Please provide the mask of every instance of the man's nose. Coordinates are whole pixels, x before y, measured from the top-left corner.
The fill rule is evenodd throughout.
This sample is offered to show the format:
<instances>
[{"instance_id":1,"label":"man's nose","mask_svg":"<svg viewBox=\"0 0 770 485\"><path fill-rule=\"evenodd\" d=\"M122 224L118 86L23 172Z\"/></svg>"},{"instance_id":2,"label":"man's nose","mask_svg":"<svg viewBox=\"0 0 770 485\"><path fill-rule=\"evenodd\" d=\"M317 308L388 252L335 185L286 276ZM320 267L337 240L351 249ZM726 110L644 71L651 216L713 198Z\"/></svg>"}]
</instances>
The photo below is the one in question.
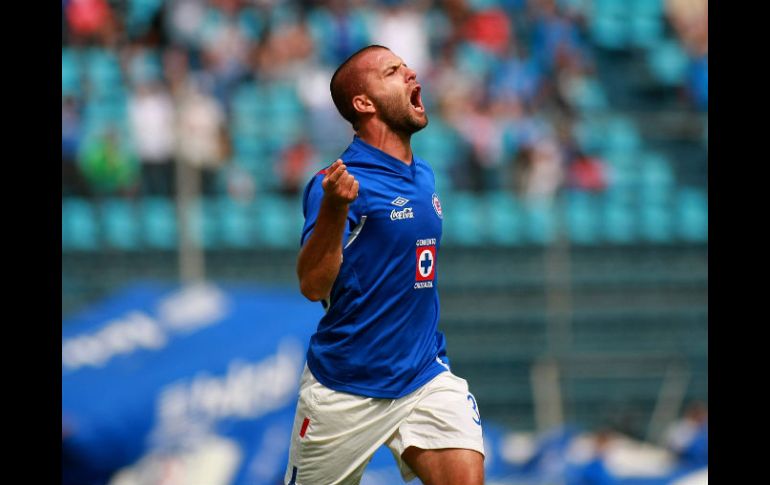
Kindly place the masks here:
<instances>
[{"instance_id":1,"label":"man's nose","mask_svg":"<svg viewBox=\"0 0 770 485\"><path fill-rule=\"evenodd\" d=\"M406 73L406 81L409 82L413 80L416 80L416 71L408 67L405 67Z\"/></svg>"}]
</instances>

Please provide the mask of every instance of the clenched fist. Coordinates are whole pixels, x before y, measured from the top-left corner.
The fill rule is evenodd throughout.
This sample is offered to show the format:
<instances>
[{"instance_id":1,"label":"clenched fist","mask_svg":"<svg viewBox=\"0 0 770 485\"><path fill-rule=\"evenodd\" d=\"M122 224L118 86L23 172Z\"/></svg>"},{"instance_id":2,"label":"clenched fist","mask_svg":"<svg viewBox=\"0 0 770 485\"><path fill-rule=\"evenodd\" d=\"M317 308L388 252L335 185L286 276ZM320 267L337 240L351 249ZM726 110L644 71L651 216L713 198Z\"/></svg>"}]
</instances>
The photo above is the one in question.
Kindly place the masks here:
<instances>
[{"instance_id":1,"label":"clenched fist","mask_svg":"<svg viewBox=\"0 0 770 485\"><path fill-rule=\"evenodd\" d=\"M322 182L322 186L327 200L335 205L344 205L352 203L358 196L359 183L347 170L341 159L337 159L327 170L327 172Z\"/></svg>"}]
</instances>

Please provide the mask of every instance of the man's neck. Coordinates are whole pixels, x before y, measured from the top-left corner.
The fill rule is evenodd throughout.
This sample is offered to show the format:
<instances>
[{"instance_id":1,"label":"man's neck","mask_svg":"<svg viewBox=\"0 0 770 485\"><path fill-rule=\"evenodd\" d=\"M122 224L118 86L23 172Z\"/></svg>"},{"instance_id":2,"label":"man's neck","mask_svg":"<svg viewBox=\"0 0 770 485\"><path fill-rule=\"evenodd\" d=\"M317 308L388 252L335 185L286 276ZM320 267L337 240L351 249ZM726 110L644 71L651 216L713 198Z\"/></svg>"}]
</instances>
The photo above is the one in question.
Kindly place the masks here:
<instances>
[{"instance_id":1,"label":"man's neck","mask_svg":"<svg viewBox=\"0 0 770 485\"><path fill-rule=\"evenodd\" d=\"M385 125L381 124L375 125L369 124L359 129L356 133L358 137L368 144L376 148L401 161L407 165L411 165L412 161L412 152L410 143L411 135L395 132Z\"/></svg>"}]
</instances>

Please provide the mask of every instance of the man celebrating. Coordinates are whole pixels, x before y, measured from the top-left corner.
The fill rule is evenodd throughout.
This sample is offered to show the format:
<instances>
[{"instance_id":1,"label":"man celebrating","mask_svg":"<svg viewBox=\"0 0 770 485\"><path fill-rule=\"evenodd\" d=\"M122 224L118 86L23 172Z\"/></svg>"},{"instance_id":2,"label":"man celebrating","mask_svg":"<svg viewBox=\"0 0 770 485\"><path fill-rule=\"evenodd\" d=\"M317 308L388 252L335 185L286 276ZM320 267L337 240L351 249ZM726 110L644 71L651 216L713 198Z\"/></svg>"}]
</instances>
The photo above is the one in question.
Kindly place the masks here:
<instances>
[{"instance_id":1,"label":"man celebrating","mask_svg":"<svg viewBox=\"0 0 770 485\"><path fill-rule=\"evenodd\" d=\"M337 69L331 80L331 94L336 107L356 132L352 143L336 162L314 176L305 189L303 204L305 219L297 268L302 294L313 301L322 301L326 312L310 342L305 370L302 376L285 483L293 485L358 484L373 453L384 443L391 449L406 482L418 476L425 485L482 485L484 452L478 406L465 381L450 372L443 334L437 330L439 315L437 268L443 216L431 166L411 152L410 137L428 124L415 73L388 48L373 45L356 52Z\"/></svg>"}]
</instances>

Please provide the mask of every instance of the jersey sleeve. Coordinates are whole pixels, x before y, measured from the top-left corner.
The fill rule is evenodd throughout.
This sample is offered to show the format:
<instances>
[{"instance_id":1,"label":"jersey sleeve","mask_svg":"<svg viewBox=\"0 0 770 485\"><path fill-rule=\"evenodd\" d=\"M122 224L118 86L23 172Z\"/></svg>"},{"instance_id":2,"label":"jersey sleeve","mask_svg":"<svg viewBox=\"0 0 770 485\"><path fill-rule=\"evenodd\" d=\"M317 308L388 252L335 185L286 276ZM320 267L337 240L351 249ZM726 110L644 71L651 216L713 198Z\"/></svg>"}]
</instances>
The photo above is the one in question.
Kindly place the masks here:
<instances>
[{"instance_id":1,"label":"jersey sleeve","mask_svg":"<svg viewBox=\"0 0 770 485\"><path fill-rule=\"evenodd\" d=\"M304 245L314 230L318 214L324 194L322 185L322 181L324 176L323 172L319 172L308 184L305 189L303 196L303 204L304 224L301 236L300 246ZM349 207L347 219L342 240L344 246L348 240L352 230L360 222L362 211L361 195L359 191L359 196Z\"/></svg>"}]
</instances>

